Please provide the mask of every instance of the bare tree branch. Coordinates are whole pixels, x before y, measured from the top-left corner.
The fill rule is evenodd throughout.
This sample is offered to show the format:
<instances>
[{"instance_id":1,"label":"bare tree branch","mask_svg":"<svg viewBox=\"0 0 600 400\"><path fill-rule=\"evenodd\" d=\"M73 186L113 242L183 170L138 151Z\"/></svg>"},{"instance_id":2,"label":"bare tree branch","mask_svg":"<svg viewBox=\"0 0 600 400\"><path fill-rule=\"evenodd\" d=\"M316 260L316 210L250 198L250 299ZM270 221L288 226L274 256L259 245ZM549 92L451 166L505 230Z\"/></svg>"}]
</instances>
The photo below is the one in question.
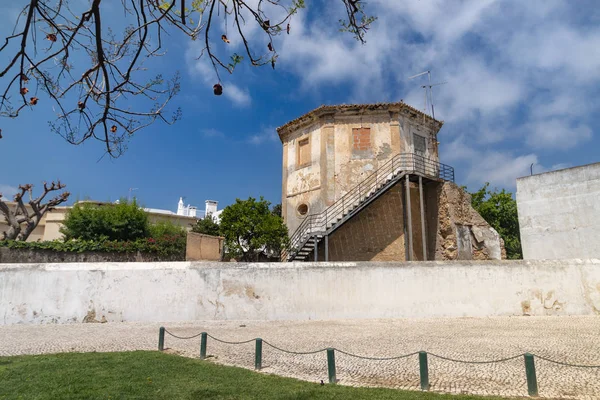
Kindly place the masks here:
<instances>
[{"instance_id":1,"label":"bare tree branch","mask_svg":"<svg viewBox=\"0 0 600 400\"><path fill-rule=\"evenodd\" d=\"M35 199L32 192L33 186L32 184L19 185L20 192L14 196L15 205L12 209L3 200L2 194L0 192L0 212L4 217L8 225L8 230L1 233L0 240L15 240L26 241L46 213L58 205L66 201L71 194L68 192L64 192L43 204L42 202L49 193L61 190L67 186L59 181L52 182L49 186L45 181L43 185L44 190L42 194ZM24 197L27 193L29 196L29 200L26 204ZM29 211L27 204L31 210Z\"/></svg>"},{"instance_id":2,"label":"bare tree branch","mask_svg":"<svg viewBox=\"0 0 600 400\"><path fill-rule=\"evenodd\" d=\"M278 57L273 38L284 32L290 33L291 18L305 5L303 0L257 0L250 4L245 0L180 0L176 8L176 0L120 0L126 18L122 21L108 21L122 31L120 35L104 23L103 5L109 0L71 1L67 0L29 0L17 20L13 33L5 38L0 51L5 53L6 64L0 67L0 78L5 83L0 91L0 116L18 118L25 109L33 109L50 103L57 114L56 121L50 123L50 129L76 146L92 138L104 143L107 154L116 158L125 151L128 140L134 133L158 120L171 124L181 118L181 109L175 108L171 116L167 115L168 104L180 89L179 74L168 80L159 75L151 78L144 62L164 54L163 36L179 32L194 41L204 34L204 48L199 56L206 55L212 64L219 89L215 94L221 94L220 69L231 74L244 57L237 54L226 56L221 42L213 39L210 32L221 29L214 21L221 17L227 30L229 15L251 65L258 66L269 64L274 68ZM362 0L341 0L345 7L347 20L340 20L343 29L350 32L363 44L365 34L374 19L365 14ZM245 32L251 20L258 24L265 38L259 52L255 52ZM230 42L225 34L217 35L225 44ZM277 15L280 20L272 23Z\"/></svg>"}]
</instances>

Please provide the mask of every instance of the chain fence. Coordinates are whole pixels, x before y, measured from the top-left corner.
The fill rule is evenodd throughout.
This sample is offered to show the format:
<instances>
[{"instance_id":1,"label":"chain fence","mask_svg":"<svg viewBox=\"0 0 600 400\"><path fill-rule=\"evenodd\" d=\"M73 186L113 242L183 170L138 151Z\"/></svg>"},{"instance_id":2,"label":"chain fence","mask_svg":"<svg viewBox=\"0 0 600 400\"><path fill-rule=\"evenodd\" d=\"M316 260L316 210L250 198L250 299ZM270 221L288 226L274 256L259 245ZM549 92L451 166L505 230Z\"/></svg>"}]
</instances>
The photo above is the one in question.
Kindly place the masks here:
<instances>
[{"instance_id":1,"label":"chain fence","mask_svg":"<svg viewBox=\"0 0 600 400\"><path fill-rule=\"evenodd\" d=\"M255 338L243 341L226 341L203 332L189 336L178 336L161 326L159 333L158 351L165 351L165 335L181 340L188 340L200 337L200 359L213 358L223 363L262 370L310 381L327 381L333 385L341 381L345 384L376 387L381 386L402 389L471 394L498 394L509 396L577 397L581 394L573 388L558 390L553 384L557 374L580 376L582 369L593 371L590 379L600 380L600 365L575 364L551 359L545 356L529 353L521 353L513 356L489 360L465 360L422 351L418 351L391 357L379 357L356 354L333 347L302 351L285 349L260 338ZM224 360L219 359L219 354L228 354L224 346L243 346L234 359ZM583 397L598 398L600 394L591 392ZM211 342L211 355L207 355L208 338ZM479 382L473 383L473 376L479 377ZM540 381L544 390L540 391L538 385ZM575 379L566 378L575 384ZM587 386L579 383L574 386ZM560 367L560 371L552 370Z\"/></svg>"}]
</instances>

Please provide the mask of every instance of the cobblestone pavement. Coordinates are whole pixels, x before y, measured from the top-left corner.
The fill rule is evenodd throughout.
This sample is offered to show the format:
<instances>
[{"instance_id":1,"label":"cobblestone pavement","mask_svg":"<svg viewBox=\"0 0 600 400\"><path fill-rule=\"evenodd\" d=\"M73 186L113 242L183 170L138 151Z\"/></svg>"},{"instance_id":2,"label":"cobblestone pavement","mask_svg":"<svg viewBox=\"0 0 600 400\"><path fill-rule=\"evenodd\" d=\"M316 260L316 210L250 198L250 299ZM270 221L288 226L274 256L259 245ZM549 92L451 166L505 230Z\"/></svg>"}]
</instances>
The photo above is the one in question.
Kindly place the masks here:
<instances>
[{"instance_id":1,"label":"cobblestone pavement","mask_svg":"<svg viewBox=\"0 0 600 400\"><path fill-rule=\"evenodd\" d=\"M432 391L439 392L510 396L527 396L523 356L509 361L487 364L468 364L436 358L433 354L461 360L478 361L501 359L530 352L553 360L582 365L600 365L600 317L508 317L502 318L405 319L383 320L306 321L199 321L187 323L121 323L25 326L0 326L0 356L41 353L146 350L156 350L159 326L163 325L171 332L180 336L189 336L205 331L216 338L228 341L242 341L258 337L263 338L263 372L293 377L315 382L327 379L326 351L308 355L297 355L281 352L270 346L300 352L316 350L331 347L362 356L391 357L423 350L429 352L429 373ZM342 385L381 386L414 390L419 390L419 375L418 356L386 361L365 360L336 351L337 378ZM540 397L555 398L600 399L600 369L561 366L535 357ZM208 338L208 358L219 363L254 368L254 342L237 345L224 344ZM172 352L191 357L199 357L200 338L182 340L166 335L165 346Z\"/></svg>"}]
</instances>

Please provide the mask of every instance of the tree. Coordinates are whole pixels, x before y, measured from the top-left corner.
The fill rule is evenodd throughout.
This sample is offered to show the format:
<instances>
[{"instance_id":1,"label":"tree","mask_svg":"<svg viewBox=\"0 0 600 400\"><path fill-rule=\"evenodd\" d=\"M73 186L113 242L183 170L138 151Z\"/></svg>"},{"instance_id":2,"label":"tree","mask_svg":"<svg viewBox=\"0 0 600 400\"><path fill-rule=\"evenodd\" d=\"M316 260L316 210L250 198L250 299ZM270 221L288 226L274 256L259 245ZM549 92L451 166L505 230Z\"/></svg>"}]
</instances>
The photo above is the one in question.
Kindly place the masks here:
<instances>
[{"instance_id":1,"label":"tree","mask_svg":"<svg viewBox=\"0 0 600 400\"><path fill-rule=\"evenodd\" d=\"M11 207L2 200L2 195L0 192L0 211L6 220L9 227L7 231L2 233L2 240L13 240L26 241L29 236L38 225L41 220L46 213L55 207L67 201L70 193L66 191L43 204L42 202L49 192L59 191L67 186L61 183L59 179L56 183L52 182L50 186L45 182L43 184L44 192L38 197L34 199L32 194L33 184L18 185L21 192L14 196L15 205ZM26 206L23 197L27 192L29 195L29 200ZM31 212L27 209L28 204Z\"/></svg>"},{"instance_id":2,"label":"tree","mask_svg":"<svg viewBox=\"0 0 600 400\"><path fill-rule=\"evenodd\" d=\"M125 150L127 141L136 131L158 120L171 124L181 118L181 111L177 108L171 117L167 116L167 104L180 91L179 75L167 80L160 75L150 76L144 62L164 54L166 42L177 32L193 40L202 40L204 48L198 57L205 55L211 61L215 74L214 94L221 95L223 88L219 71L233 72L244 56L225 50L233 39L243 44L245 54L252 66L271 65L274 69L278 57L273 38L283 32L290 33L292 16L305 5L304 0L183 0L124 0L117 2L96 0L71 2L64 0L26 0L27 4L19 15L12 34L6 38L0 49L7 61L0 69L0 78L5 78L5 87L0 92L0 115L16 118L25 110L50 99L58 113L56 122L51 123L51 129L62 136L70 143L77 145L91 138L104 142L107 154L116 158ZM340 21L343 30L352 33L361 43L374 18L365 14L362 0L342 0L348 18ZM246 24L251 22L258 25L263 39L251 39L246 32L251 31ZM106 18L107 7L122 8L124 18ZM228 36L220 27L232 25L232 35ZM135 104L140 108L131 108L133 97L144 100ZM30 81L35 82L35 88L30 87Z\"/></svg>"},{"instance_id":3,"label":"tree","mask_svg":"<svg viewBox=\"0 0 600 400\"><path fill-rule=\"evenodd\" d=\"M503 238L508 259L522 259L522 253L516 200L513 197L511 193L504 190L500 191L496 189L492 190L489 189L489 183L485 183L482 188L471 194L471 202L473 207L500 235Z\"/></svg>"},{"instance_id":4,"label":"tree","mask_svg":"<svg viewBox=\"0 0 600 400\"><path fill-rule=\"evenodd\" d=\"M109 203L105 204L99 204L90 202L78 203L69 211L60 230L64 235L66 240L74 239L89 240L101 242L106 240L125 241L132 241L150 236L150 228L147 214L137 203L135 199L131 202L123 199L116 204Z\"/></svg>"},{"instance_id":5,"label":"tree","mask_svg":"<svg viewBox=\"0 0 600 400\"><path fill-rule=\"evenodd\" d=\"M272 257L279 257L281 250L288 242L288 231L281 218L270 211L270 203L261 197L259 201L251 197L246 200L236 199L236 203L225 208L222 213L220 225L221 233L225 238L225 246L232 257L240 257L244 261L257 261L262 254Z\"/></svg>"},{"instance_id":6,"label":"tree","mask_svg":"<svg viewBox=\"0 0 600 400\"><path fill-rule=\"evenodd\" d=\"M281 203L280 203L273 206L272 211L273 214L280 217L284 217L282 215L282 207Z\"/></svg>"},{"instance_id":7,"label":"tree","mask_svg":"<svg viewBox=\"0 0 600 400\"><path fill-rule=\"evenodd\" d=\"M209 213L202 219L198 220L192 228L192 232L209 235L214 236L218 236L220 232L220 228L219 226L211 214Z\"/></svg>"}]
</instances>

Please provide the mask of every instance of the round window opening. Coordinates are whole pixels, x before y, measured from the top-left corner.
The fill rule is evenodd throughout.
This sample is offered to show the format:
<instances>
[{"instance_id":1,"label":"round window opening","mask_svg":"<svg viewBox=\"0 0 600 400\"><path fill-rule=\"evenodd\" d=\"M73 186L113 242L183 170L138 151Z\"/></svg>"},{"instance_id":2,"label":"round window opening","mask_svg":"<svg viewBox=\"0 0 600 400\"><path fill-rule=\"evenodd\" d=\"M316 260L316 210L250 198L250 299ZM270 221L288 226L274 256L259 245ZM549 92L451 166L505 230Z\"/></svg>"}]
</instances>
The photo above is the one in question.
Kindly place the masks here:
<instances>
[{"instance_id":1,"label":"round window opening","mask_svg":"<svg viewBox=\"0 0 600 400\"><path fill-rule=\"evenodd\" d=\"M308 205L303 203L304 204L300 204L297 208L297 211L300 216L304 216L307 215L308 211Z\"/></svg>"}]
</instances>

